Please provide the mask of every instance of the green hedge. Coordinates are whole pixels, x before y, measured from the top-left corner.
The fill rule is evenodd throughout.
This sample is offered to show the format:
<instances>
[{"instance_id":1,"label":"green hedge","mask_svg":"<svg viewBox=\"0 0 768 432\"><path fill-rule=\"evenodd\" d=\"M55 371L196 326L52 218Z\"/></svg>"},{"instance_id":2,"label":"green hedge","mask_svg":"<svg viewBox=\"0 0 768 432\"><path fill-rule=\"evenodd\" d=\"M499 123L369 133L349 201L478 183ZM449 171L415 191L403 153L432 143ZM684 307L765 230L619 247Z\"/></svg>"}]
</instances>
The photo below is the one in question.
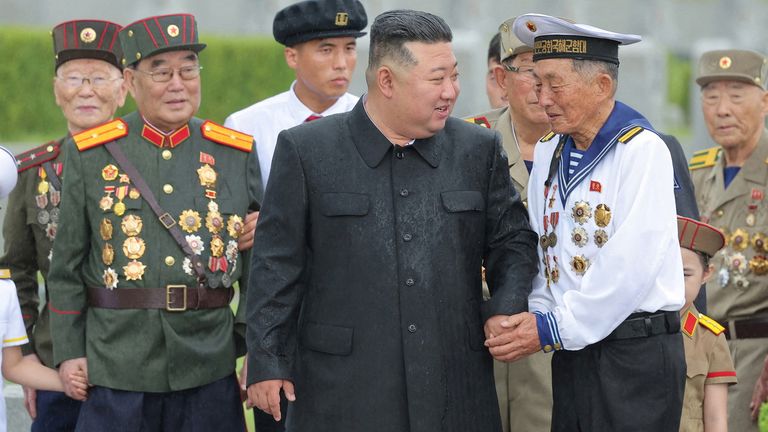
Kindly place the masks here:
<instances>
[{"instance_id":1,"label":"green hedge","mask_svg":"<svg viewBox=\"0 0 768 432\"><path fill-rule=\"evenodd\" d=\"M52 44L49 31L44 29L4 27L0 29L0 81L0 141L38 141L60 137L66 130L66 123L55 103L52 90L53 62ZM209 45L201 54L203 92L201 109L197 116L222 123L226 116L255 102L285 90L293 79L293 73L285 64L282 47L270 38L256 37L223 37L203 34L201 40ZM126 106L118 111L118 115L132 111L135 107L129 96Z\"/></svg>"}]
</instances>

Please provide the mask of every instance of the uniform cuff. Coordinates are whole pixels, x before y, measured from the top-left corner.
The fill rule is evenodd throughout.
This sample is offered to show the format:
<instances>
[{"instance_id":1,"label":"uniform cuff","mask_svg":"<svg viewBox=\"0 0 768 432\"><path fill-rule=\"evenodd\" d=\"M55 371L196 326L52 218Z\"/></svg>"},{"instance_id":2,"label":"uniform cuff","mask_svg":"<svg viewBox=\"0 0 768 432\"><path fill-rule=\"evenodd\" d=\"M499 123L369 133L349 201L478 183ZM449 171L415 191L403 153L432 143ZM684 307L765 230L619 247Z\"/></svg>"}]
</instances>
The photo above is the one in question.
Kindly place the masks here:
<instances>
[{"instance_id":1,"label":"uniform cuff","mask_svg":"<svg viewBox=\"0 0 768 432\"><path fill-rule=\"evenodd\" d=\"M540 340L540 344L544 352L549 352L562 349L562 344L556 320L552 312L545 313L537 311L533 313L536 317L537 328Z\"/></svg>"}]
</instances>

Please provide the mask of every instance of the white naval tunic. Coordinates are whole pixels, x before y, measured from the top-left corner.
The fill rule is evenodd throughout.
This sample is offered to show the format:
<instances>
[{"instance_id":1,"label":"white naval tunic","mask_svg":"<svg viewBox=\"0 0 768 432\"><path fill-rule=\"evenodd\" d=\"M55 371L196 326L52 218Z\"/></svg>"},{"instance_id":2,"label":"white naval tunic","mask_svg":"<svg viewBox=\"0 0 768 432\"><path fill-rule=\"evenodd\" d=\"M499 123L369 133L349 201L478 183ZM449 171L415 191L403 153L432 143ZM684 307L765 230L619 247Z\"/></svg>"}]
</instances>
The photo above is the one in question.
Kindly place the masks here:
<instances>
[{"instance_id":1,"label":"white naval tunic","mask_svg":"<svg viewBox=\"0 0 768 432\"><path fill-rule=\"evenodd\" d=\"M308 108L299 100L294 91L295 80L289 90L256 103L227 117L224 124L225 126L253 136L255 141L261 171L263 188L266 188L278 135L281 131L301 124L311 115L328 116L334 114L350 111L360 98L346 92L334 104L322 113L315 113Z\"/></svg>"},{"instance_id":2,"label":"white naval tunic","mask_svg":"<svg viewBox=\"0 0 768 432\"><path fill-rule=\"evenodd\" d=\"M556 175L545 199L545 185L552 157L561 136L556 135L536 146L528 196L528 206L532 228L540 235L545 234L544 217L548 217L548 232L552 232L551 215L556 212L554 231L557 237L556 245L545 252L539 246L540 271L534 280L529 305L531 312L551 313L553 334L559 333L559 341L563 349L578 350L605 338L632 312L678 311L684 304L684 288L681 258L677 235L671 156L664 142L653 132L644 130L625 143L617 142L599 160L581 160L580 165L594 164L594 169L573 185L583 171L579 168L568 185L562 184L564 177ZM596 221L595 214L599 204L607 205L611 217L606 225L604 217ZM556 268L560 279L547 281L545 269L546 254L550 257L550 273ZM572 263L575 257L581 257L589 264L583 274L577 273ZM573 212L578 202L589 207L581 224ZM596 236L608 241L598 247ZM562 191L571 189L564 202ZM614 139L630 129L623 128Z\"/></svg>"}]
</instances>

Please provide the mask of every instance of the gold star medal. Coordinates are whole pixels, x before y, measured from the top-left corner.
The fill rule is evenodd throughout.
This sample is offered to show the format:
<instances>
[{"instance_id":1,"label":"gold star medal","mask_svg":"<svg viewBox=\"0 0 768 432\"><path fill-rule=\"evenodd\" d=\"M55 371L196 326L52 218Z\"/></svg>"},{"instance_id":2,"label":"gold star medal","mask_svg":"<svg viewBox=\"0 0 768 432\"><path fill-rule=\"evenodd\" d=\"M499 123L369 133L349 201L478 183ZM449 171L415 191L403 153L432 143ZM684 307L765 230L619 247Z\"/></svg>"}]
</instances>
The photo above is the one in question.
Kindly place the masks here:
<instances>
[{"instance_id":1,"label":"gold star medal","mask_svg":"<svg viewBox=\"0 0 768 432\"><path fill-rule=\"evenodd\" d=\"M240 234L243 227L243 222L241 217L237 215L233 215L229 217L227 224L227 230L231 238L238 238Z\"/></svg>"},{"instance_id":2,"label":"gold star medal","mask_svg":"<svg viewBox=\"0 0 768 432\"><path fill-rule=\"evenodd\" d=\"M145 250L145 244L142 238L136 237L128 237L123 244L123 251L126 257L133 260L140 258L144 254Z\"/></svg>"},{"instance_id":3,"label":"gold star medal","mask_svg":"<svg viewBox=\"0 0 768 432\"><path fill-rule=\"evenodd\" d=\"M143 225L142 220L140 216L132 215L128 215L123 218L121 224L121 228L123 232L129 237L133 237L139 235L142 229Z\"/></svg>"},{"instance_id":4,"label":"gold star medal","mask_svg":"<svg viewBox=\"0 0 768 432\"><path fill-rule=\"evenodd\" d=\"M598 204L595 211L595 223L600 227L606 227L610 223L611 217L611 211L609 207L605 204Z\"/></svg>"},{"instance_id":5,"label":"gold star medal","mask_svg":"<svg viewBox=\"0 0 768 432\"><path fill-rule=\"evenodd\" d=\"M224 253L225 245L223 241L218 235L214 235L210 243L211 256L216 257L221 257Z\"/></svg>"},{"instance_id":6,"label":"gold star medal","mask_svg":"<svg viewBox=\"0 0 768 432\"><path fill-rule=\"evenodd\" d=\"M105 244L102 251L102 260L104 264L108 266L112 264L114 259L114 250L110 243L105 243Z\"/></svg>"},{"instance_id":7,"label":"gold star medal","mask_svg":"<svg viewBox=\"0 0 768 432\"><path fill-rule=\"evenodd\" d=\"M106 288L112 290L116 288L118 280L118 276L114 269L108 267L104 272L103 277L103 281Z\"/></svg>"},{"instance_id":8,"label":"gold star medal","mask_svg":"<svg viewBox=\"0 0 768 432\"><path fill-rule=\"evenodd\" d=\"M589 260L583 255L576 255L571 260L571 267L574 272L579 275L583 275L586 271L589 265Z\"/></svg>"},{"instance_id":9,"label":"gold star medal","mask_svg":"<svg viewBox=\"0 0 768 432\"><path fill-rule=\"evenodd\" d=\"M192 233L196 232L200 228L201 224L201 219L198 212L190 209L182 211L182 212L179 218L179 225L185 232Z\"/></svg>"},{"instance_id":10,"label":"gold star medal","mask_svg":"<svg viewBox=\"0 0 768 432\"><path fill-rule=\"evenodd\" d=\"M38 185L37 190L40 195L45 194L49 191L50 187L49 182L45 179L47 178L47 174L45 170L41 166L38 170L38 174L41 180L39 184Z\"/></svg>"},{"instance_id":11,"label":"gold star medal","mask_svg":"<svg viewBox=\"0 0 768 432\"><path fill-rule=\"evenodd\" d=\"M731 237L732 248L737 251L742 251L748 247L749 241L749 235L745 229L739 228L734 231Z\"/></svg>"},{"instance_id":12,"label":"gold star medal","mask_svg":"<svg viewBox=\"0 0 768 432\"><path fill-rule=\"evenodd\" d=\"M206 187L214 187L217 179L217 175L214 169L208 164L205 164L197 170L198 175L199 177L200 185Z\"/></svg>"},{"instance_id":13,"label":"gold star medal","mask_svg":"<svg viewBox=\"0 0 768 432\"><path fill-rule=\"evenodd\" d=\"M146 268L146 265L138 261L133 260L123 267L124 274L127 280L142 280L142 278Z\"/></svg>"},{"instance_id":14,"label":"gold star medal","mask_svg":"<svg viewBox=\"0 0 768 432\"><path fill-rule=\"evenodd\" d=\"M113 226L110 220L104 218L101 222L99 229L100 234L103 240L107 241L111 239L113 234Z\"/></svg>"},{"instance_id":15,"label":"gold star medal","mask_svg":"<svg viewBox=\"0 0 768 432\"><path fill-rule=\"evenodd\" d=\"M206 226L210 232L214 234L218 234L222 229L224 227L224 223L223 219L221 215L218 211L208 211L206 218Z\"/></svg>"},{"instance_id":16,"label":"gold star medal","mask_svg":"<svg viewBox=\"0 0 768 432\"><path fill-rule=\"evenodd\" d=\"M591 207L588 202L582 201L577 201L572 209L572 215L574 220L581 225L585 224L589 219L592 215L592 211Z\"/></svg>"},{"instance_id":17,"label":"gold star medal","mask_svg":"<svg viewBox=\"0 0 768 432\"><path fill-rule=\"evenodd\" d=\"M123 202L123 200L127 194L128 190L129 190L129 186L118 186L115 190L115 194L118 199L118 203L114 204L113 211L117 216L122 216L125 212L126 206Z\"/></svg>"},{"instance_id":18,"label":"gold star medal","mask_svg":"<svg viewBox=\"0 0 768 432\"><path fill-rule=\"evenodd\" d=\"M118 169L115 165L111 164L109 164L102 169L102 178L106 181L113 181L117 178L119 173Z\"/></svg>"}]
</instances>

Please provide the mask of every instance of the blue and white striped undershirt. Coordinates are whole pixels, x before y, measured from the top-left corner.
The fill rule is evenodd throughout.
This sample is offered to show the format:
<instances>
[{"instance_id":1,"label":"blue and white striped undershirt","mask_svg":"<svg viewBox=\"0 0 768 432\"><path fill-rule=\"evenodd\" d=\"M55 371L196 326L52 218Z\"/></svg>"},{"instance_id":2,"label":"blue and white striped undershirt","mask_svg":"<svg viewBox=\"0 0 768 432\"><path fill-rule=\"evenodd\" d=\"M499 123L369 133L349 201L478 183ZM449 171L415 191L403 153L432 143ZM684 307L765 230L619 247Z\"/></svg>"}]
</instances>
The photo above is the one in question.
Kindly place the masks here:
<instances>
[{"instance_id":1,"label":"blue and white striped undershirt","mask_svg":"<svg viewBox=\"0 0 768 432\"><path fill-rule=\"evenodd\" d=\"M573 175L581 161L583 157L585 152L574 148L570 150L569 164L569 168L568 175L569 173L569 178Z\"/></svg>"}]
</instances>

